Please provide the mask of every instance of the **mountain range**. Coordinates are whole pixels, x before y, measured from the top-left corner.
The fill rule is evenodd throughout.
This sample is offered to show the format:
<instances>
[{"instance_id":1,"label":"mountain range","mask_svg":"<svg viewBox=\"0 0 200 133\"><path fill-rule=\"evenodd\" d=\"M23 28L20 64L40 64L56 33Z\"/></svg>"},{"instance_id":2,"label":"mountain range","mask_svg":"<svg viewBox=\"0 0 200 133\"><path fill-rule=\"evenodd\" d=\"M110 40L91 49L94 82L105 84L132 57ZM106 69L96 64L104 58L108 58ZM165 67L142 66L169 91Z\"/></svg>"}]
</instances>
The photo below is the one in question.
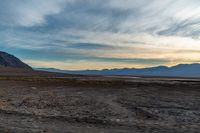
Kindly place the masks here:
<instances>
[{"instance_id":1,"label":"mountain range","mask_svg":"<svg viewBox=\"0 0 200 133\"><path fill-rule=\"evenodd\" d=\"M146 68L141 68L139 69L135 68L131 68L113 69L93 70L79 70L75 71L63 70L52 68L35 68L35 70L46 71L51 72L55 72L73 74L92 75L116 75L135 76L157 76L182 77L200 77L200 64L196 63L194 64L180 64L175 66L169 67L165 66L161 66Z\"/></svg>"},{"instance_id":2,"label":"mountain range","mask_svg":"<svg viewBox=\"0 0 200 133\"><path fill-rule=\"evenodd\" d=\"M116 75L135 76L156 76L183 77L200 77L200 64L196 63L194 64L180 64L175 66L169 67L165 66L161 66L146 68L139 68L141 69L135 68L129 68L113 69L93 70L76 70L78 71L63 70L52 68L35 68L34 70L49 72L72 74L91 75ZM5 52L0 51L0 67L2 71L13 69L19 69L28 70L32 70L32 68L28 65L22 62L21 60L14 56Z\"/></svg>"}]
</instances>

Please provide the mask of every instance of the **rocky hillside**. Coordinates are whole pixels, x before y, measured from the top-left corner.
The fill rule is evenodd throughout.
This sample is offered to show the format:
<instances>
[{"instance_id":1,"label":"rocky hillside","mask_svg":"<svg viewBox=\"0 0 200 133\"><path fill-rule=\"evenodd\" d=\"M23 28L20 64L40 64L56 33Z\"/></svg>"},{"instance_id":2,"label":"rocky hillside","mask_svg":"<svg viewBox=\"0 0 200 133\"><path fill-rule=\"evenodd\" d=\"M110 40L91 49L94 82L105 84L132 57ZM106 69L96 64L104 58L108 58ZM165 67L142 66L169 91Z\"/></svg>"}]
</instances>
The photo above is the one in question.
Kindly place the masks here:
<instances>
[{"instance_id":1,"label":"rocky hillside","mask_svg":"<svg viewBox=\"0 0 200 133\"><path fill-rule=\"evenodd\" d=\"M4 52L0 51L0 67L4 67L15 68L28 69L32 69L31 67L21 61L21 60L14 56Z\"/></svg>"}]
</instances>

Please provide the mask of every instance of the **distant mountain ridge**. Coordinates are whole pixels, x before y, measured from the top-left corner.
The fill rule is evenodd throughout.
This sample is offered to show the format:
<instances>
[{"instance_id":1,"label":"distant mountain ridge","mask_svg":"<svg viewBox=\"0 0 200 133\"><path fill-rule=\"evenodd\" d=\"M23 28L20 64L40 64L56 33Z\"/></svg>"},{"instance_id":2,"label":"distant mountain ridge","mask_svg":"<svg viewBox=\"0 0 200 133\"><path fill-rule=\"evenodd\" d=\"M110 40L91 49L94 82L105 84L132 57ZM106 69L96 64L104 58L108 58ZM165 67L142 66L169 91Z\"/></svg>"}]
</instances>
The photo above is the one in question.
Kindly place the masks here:
<instances>
[{"instance_id":1,"label":"distant mountain ridge","mask_svg":"<svg viewBox=\"0 0 200 133\"><path fill-rule=\"evenodd\" d=\"M36 68L36 70L52 72L66 73L70 74L74 74L93 75L116 75L135 76L164 76L183 77L200 77L200 64L196 63L194 64L180 64L175 66L169 67L165 66L161 66L146 68L136 69L138 68L131 68L113 69L95 70L83 70L75 71L61 70L53 68Z\"/></svg>"},{"instance_id":2,"label":"distant mountain ridge","mask_svg":"<svg viewBox=\"0 0 200 133\"><path fill-rule=\"evenodd\" d=\"M24 69L28 69L28 70L32 69L30 66L22 62L21 60L14 56L5 52L0 51L0 68L3 68L1 67L6 68L4 67L19 69L17 68Z\"/></svg>"}]
</instances>

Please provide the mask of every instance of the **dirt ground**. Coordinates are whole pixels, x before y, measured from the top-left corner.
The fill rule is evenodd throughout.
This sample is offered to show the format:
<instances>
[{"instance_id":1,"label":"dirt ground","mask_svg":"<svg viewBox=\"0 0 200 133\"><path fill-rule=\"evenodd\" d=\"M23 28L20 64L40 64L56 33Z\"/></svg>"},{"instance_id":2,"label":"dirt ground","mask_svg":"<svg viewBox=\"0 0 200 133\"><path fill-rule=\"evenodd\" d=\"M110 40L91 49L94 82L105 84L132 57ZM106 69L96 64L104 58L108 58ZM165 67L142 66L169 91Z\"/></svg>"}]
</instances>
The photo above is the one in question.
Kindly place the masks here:
<instances>
[{"instance_id":1,"label":"dirt ground","mask_svg":"<svg viewBox=\"0 0 200 133\"><path fill-rule=\"evenodd\" d=\"M56 78L40 77L0 77L0 132L4 133L78 133L199 133L200 129L200 81L193 79L170 79L152 78L108 77L86 77L88 78L78 77L64 78L60 77Z\"/></svg>"}]
</instances>

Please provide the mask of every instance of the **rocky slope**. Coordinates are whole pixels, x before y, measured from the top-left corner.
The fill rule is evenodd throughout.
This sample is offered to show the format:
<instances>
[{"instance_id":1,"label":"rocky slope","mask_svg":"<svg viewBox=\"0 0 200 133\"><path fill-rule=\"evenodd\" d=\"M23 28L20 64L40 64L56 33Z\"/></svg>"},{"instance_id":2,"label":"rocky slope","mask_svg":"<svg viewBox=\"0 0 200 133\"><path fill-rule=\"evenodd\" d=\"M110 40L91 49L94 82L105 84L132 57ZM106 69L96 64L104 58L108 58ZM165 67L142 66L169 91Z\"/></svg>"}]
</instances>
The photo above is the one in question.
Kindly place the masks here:
<instances>
[{"instance_id":1,"label":"rocky slope","mask_svg":"<svg viewBox=\"0 0 200 133\"><path fill-rule=\"evenodd\" d=\"M0 67L16 68L27 69L29 70L32 69L31 67L24 63L19 59L16 57L5 52L0 51Z\"/></svg>"}]
</instances>

